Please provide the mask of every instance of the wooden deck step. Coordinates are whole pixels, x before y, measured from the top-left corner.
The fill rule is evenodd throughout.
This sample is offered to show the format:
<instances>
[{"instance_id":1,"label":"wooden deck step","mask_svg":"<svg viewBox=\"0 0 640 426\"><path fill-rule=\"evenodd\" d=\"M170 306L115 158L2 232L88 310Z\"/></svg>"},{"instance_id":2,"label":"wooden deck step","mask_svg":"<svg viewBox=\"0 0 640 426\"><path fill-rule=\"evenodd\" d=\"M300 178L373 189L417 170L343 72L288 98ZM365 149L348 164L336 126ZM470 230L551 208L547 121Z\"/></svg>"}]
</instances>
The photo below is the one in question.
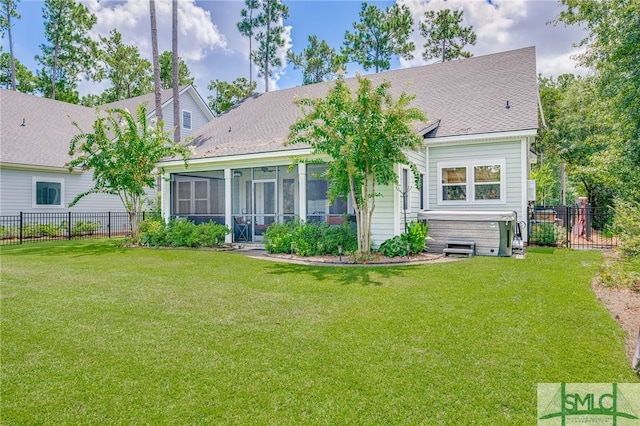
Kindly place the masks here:
<instances>
[{"instance_id":1,"label":"wooden deck step","mask_svg":"<svg viewBox=\"0 0 640 426\"><path fill-rule=\"evenodd\" d=\"M446 245L443 251L445 257L451 254L463 254L469 257L473 257L475 252L475 241L467 239L456 238L454 239L450 239L446 241Z\"/></svg>"}]
</instances>

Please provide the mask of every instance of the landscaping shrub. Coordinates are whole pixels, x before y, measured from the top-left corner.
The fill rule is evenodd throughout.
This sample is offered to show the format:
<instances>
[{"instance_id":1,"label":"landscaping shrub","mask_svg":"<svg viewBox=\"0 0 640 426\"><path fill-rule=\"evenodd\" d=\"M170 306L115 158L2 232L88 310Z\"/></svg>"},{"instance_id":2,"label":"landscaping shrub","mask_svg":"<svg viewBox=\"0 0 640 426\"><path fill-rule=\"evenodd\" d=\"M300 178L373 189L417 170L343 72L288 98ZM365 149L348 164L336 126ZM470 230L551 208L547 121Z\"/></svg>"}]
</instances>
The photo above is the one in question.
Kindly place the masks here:
<instances>
[{"instance_id":1,"label":"landscaping shrub","mask_svg":"<svg viewBox=\"0 0 640 426\"><path fill-rule=\"evenodd\" d=\"M281 224L275 223L269 226L265 233L264 238L265 249L270 253L290 253L293 245L293 251L296 255L303 256L339 255L339 246L342 246L342 254L349 254L357 251L357 235L352 223L346 222L338 226L332 226L324 222L305 222L298 219Z\"/></svg>"},{"instance_id":2,"label":"landscaping shrub","mask_svg":"<svg viewBox=\"0 0 640 426\"><path fill-rule=\"evenodd\" d=\"M143 221L140 226L141 232L141 244L153 246L194 247L192 248L209 247L219 247L223 245L225 241L225 236L231 231L225 226L212 222L202 223L197 225L185 218L177 219L171 219L167 225L160 217L153 217Z\"/></svg>"},{"instance_id":3,"label":"landscaping shrub","mask_svg":"<svg viewBox=\"0 0 640 426\"><path fill-rule=\"evenodd\" d=\"M18 231L16 226L0 226L0 239L9 239L16 238L18 235Z\"/></svg>"},{"instance_id":4,"label":"landscaping shrub","mask_svg":"<svg viewBox=\"0 0 640 426\"><path fill-rule=\"evenodd\" d=\"M635 257L640 257L640 203L626 202L618 200L616 204L616 226L621 230L619 248L620 252L623 256L628 258Z\"/></svg>"},{"instance_id":5,"label":"landscaping shrub","mask_svg":"<svg viewBox=\"0 0 640 426\"><path fill-rule=\"evenodd\" d=\"M60 236L63 232L61 227L54 223L45 224L35 223L24 223L22 232L23 238L53 237Z\"/></svg>"},{"instance_id":6,"label":"landscaping shrub","mask_svg":"<svg viewBox=\"0 0 640 426\"><path fill-rule=\"evenodd\" d=\"M388 257L405 256L412 254L417 254L422 252L427 248L426 240L428 229L428 225L425 223L412 221L407 228L407 233L396 236L383 242L377 251Z\"/></svg>"},{"instance_id":7,"label":"landscaping shrub","mask_svg":"<svg viewBox=\"0 0 640 426\"><path fill-rule=\"evenodd\" d=\"M102 224L98 221L94 222L88 221L76 221L73 226L71 230L71 235L73 236L92 235L96 231L101 228ZM65 219L60 225L61 229L68 230L68 223Z\"/></svg>"},{"instance_id":8,"label":"landscaping shrub","mask_svg":"<svg viewBox=\"0 0 640 426\"><path fill-rule=\"evenodd\" d=\"M546 246L556 246L558 241L562 241L566 234L566 229L563 227L550 222L540 222L532 226L531 237L530 235L529 241L534 244Z\"/></svg>"}]
</instances>

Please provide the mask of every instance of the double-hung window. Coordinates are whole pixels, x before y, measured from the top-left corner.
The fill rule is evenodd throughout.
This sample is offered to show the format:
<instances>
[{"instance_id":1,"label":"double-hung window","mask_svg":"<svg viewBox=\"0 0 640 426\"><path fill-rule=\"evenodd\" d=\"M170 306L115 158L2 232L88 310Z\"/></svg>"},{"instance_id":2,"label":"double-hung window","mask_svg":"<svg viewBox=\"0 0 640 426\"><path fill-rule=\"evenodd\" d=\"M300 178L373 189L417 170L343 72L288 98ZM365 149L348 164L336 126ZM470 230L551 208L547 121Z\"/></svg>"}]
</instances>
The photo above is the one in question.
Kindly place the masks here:
<instances>
[{"instance_id":1,"label":"double-hung window","mask_svg":"<svg viewBox=\"0 0 640 426\"><path fill-rule=\"evenodd\" d=\"M59 208L63 207L64 199L64 180L60 179L42 178L34 177L32 181L33 203L33 208Z\"/></svg>"},{"instance_id":2,"label":"double-hung window","mask_svg":"<svg viewBox=\"0 0 640 426\"><path fill-rule=\"evenodd\" d=\"M472 204L499 204L505 202L505 162L503 158L498 160L471 160L467 161L438 163L439 184L438 189L438 202L445 205Z\"/></svg>"}]
</instances>

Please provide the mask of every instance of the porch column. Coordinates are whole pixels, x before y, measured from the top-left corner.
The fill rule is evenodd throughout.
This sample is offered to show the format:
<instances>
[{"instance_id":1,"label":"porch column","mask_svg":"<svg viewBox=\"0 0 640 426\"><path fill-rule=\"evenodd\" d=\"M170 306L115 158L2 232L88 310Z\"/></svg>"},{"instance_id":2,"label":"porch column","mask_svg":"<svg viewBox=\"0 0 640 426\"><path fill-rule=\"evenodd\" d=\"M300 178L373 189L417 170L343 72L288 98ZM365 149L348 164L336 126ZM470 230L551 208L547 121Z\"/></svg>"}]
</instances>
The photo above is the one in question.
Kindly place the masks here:
<instances>
[{"instance_id":1,"label":"porch column","mask_svg":"<svg viewBox=\"0 0 640 426\"><path fill-rule=\"evenodd\" d=\"M170 192L171 182L171 174L167 172L164 172L161 177L160 182L161 204L161 213L164 220L167 224L170 218L171 210L171 196Z\"/></svg>"},{"instance_id":2,"label":"porch column","mask_svg":"<svg viewBox=\"0 0 640 426\"><path fill-rule=\"evenodd\" d=\"M302 163L298 163L298 169L299 177L298 175L299 191L299 215L300 219L306 221L307 213L307 207L306 184L306 164Z\"/></svg>"},{"instance_id":3,"label":"porch column","mask_svg":"<svg viewBox=\"0 0 640 426\"><path fill-rule=\"evenodd\" d=\"M232 239L234 226L233 227L232 208L232 170L228 168L224 168L225 190L225 223L231 231L225 238L225 243L231 243Z\"/></svg>"}]
</instances>

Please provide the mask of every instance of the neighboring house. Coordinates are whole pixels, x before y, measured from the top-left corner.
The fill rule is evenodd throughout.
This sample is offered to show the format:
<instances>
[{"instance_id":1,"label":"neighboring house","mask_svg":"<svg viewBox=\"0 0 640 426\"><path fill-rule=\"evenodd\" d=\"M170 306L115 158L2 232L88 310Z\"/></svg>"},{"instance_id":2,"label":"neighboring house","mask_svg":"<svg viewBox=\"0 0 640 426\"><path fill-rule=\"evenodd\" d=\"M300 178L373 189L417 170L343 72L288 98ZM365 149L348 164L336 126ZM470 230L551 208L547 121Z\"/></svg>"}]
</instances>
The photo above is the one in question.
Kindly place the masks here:
<instances>
[{"instance_id":1,"label":"neighboring house","mask_svg":"<svg viewBox=\"0 0 640 426\"><path fill-rule=\"evenodd\" d=\"M415 131L424 137L424 148L407 154L418 167L422 188L415 188L411 169L397 165L398 185L381 188L373 218L372 237L376 244L403 232L405 215L408 220L416 220L418 212L426 210L493 211L515 211L521 220L527 210L527 191L530 149L538 128L538 96L535 49L531 47L507 52L369 75L375 85L387 79L396 98L401 91L416 95L412 105L425 111L429 122L416 124ZM234 230L228 240L260 242L268 224L294 218L340 223L345 215L353 212L350 199L328 203L326 182L318 176L324 168L319 164L300 164L292 166L294 157L309 157L312 151L309 146L286 145L289 128L302 113L294 103L295 99L324 97L334 83L328 82L255 95L247 99L196 132L190 145L196 150L186 169L180 160L162 162L165 172L162 195L164 217L186 216L198 221L213 220L227 225ZM401 189L408 190L409 195L405 205ZM349 78L348 83L355 88L355 79Z\"/></svg>"},{"instance_id":2,"label":"neighboring house","mask_svg":"<svg viewBox=\"0 0 640 426\"><path fill-rule=\"evenodd\" d=\"M70 161L69 148L71 139L79 132L72 122L76 121L83 131L90 132L96 117L96 109L29 95L0 88L0 216L18 214L22 212L65 212L69 211L86 212L122 212L124 208L116 195L93 194L86 197L70 209L67 205L78 195L93 187L93 171L70 170L64 165ZM213 115L193 86L184 86L179 93L183 120L181 136L185 138L212 119ZM154 93L147 95L102 106L127 108L134 113L139 103L147 102L148 119L155 118ZM173 128L172 90L165 90L162 94L165 131Z\"/></svg>"}]
</instances>

